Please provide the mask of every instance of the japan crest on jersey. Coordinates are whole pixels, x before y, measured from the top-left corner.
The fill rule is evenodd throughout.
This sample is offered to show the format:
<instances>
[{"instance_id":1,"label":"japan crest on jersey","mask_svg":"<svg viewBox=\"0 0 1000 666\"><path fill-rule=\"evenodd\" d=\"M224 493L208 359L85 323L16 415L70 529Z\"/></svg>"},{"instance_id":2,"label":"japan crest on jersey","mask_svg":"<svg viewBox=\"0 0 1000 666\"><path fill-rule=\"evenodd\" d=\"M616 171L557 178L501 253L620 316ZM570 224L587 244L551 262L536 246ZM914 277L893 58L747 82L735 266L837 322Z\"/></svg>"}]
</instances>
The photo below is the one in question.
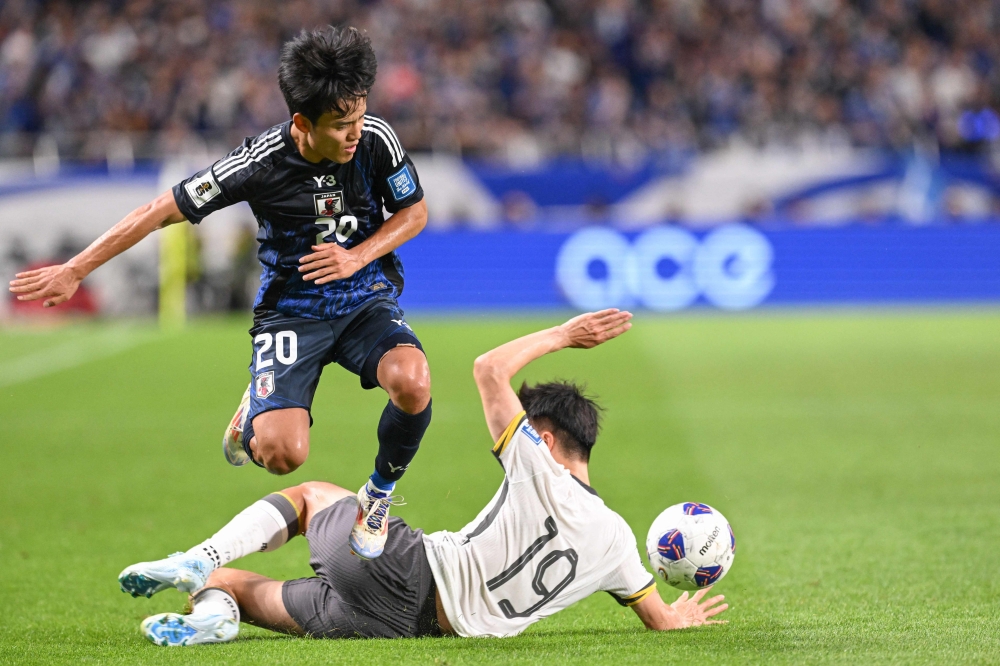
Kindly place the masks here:
<instances>
[{"instance_id":1,"label":"japan crest on jersey","mask_svg":"<svg viewBox=\"0 0 1000 666\"><path fill-rule=\"evenodd\" d=\"M327 193L315 194L314 199L316 214L323 217L332 217L340 214L344 212L343 191L336 191Z\"/></svg>"},{"instance_id":2,"label":"japan crest on jersey","mask_svg":"<svg viewBox=\"0 0 1000 666\"><path fill-rule=\"evenodd\" d=\"M255 383L255 391L258 398L264 399L274 393L275 388L273 371L267 371L256 376Z\"/></svg>"}]
</instances>

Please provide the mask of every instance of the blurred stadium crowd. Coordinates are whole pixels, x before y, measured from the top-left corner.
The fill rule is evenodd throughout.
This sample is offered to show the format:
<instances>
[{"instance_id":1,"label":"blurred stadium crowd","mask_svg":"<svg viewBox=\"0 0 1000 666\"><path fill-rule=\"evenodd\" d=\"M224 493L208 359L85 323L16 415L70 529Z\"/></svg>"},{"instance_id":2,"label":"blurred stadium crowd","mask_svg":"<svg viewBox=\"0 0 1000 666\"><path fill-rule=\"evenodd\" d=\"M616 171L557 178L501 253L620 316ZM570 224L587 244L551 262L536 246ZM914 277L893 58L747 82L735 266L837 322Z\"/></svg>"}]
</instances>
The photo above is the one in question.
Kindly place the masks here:
<instances>
[{"instance_id":1,"label":"blurred stadium crowd","mask_svg":"<svg viewBox=\"0 0 1000 666\"><path fill-rule=\"evenodd\" d=\"M995 0L572 0L293 0L288 2L189 0L46 1L6 0L0 10L0 154L28 153L39 134L54 138L61 153L87 157L90 136L103 156L108 131L147 137L153 155L169 154L196 136L214 136L231 142L288 117L274 79L280 44L302 28L330 23L356 25L369 31L379 56L379 77L369 108L389 118L410 150L433 149L528 162L554 154L640 158L647 154L710 148L736 135L754 142L786 141L805 134L853 144L896 147L929 138L953 149L1000 136L1000 121L993 110L1000 101L1000 41L994 37L1000 24L1000 3Z\"/></svg>"}]
</instances>

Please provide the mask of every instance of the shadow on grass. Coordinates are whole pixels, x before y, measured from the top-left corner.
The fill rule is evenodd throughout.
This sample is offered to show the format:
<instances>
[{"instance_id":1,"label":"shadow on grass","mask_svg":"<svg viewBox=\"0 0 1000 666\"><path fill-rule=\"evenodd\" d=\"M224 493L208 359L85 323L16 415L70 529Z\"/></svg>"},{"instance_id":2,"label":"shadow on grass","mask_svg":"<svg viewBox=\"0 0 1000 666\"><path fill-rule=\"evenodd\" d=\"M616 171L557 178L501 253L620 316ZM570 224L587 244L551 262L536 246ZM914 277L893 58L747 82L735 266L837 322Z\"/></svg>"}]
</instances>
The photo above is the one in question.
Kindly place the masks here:
<instances>
[{"instance_id":1,"label":"shadow on grass","mask_svg":"<svg viewBox=\"0 0 1000 666\"><path fill-rule=\"evenodd\" d=\"M229 644L236 644L252 642L265 643L270 642L306 641L323 640L321 639L315 639L307 637L275 632L267 633L245 635L241 634L233 641Z\"/></svg>"},{"instance_id":2,"label":"shadow on grass","mask_svg":"<svg viewBox=\"0 0 1000 666\"><path fill-rule=\"evenodd\" d=\"M315 642L335 642L348 641L352 643L362 643L413 644L418 642L423 645L432 645L436 644L454 646L466 645L473 646L482 646L493 643L490 639L476 638L464 638L456 636L424 636L413 638L392 639L388 638L369 638L360 636L326 639L292 635L260 630L249 634L243 634L230 644L253 643L262 643L286 641ZM524 645L539 641L547 641L552 639L583 638L597 639L613 637L627 638L645 634L645 629L588 628L579 628L536 631L504 639L494 639Z\"/></svg>"}]
</instances>

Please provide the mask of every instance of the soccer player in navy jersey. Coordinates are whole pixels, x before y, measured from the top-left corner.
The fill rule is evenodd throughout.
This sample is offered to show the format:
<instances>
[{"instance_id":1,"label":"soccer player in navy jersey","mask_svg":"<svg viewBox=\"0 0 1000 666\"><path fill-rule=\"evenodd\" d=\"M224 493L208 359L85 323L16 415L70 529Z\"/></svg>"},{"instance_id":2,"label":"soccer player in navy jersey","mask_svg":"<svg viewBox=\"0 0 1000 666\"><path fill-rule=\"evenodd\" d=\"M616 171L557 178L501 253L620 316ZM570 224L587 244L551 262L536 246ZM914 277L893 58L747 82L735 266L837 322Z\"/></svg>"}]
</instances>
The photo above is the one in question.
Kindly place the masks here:
<instances>
[{"instance_id":1,"label":"soccer player in navy jersey","mask_svg":"<svg viewBox=\"0 0 1000 666\"><path fill-rule=\"evenodd\" d=\"M195 224L214 211L246 200L258 220L262 285L255 302L249 386L223 438L223 450L227 461L238 467L252 461L275 474L287 474L302 465L308 454L312 398L324 366L334 361L360 377L362 388L381 387L390 395L377 429L379 447L373 474L358 494L359 512L349 540L353 552L366 559L377 557L383 550L394 486L412 460L431 419L430 375L423 349L396 301L403 288L403 270L395 250L422 230L428 217L416 170L389 123L367 112L367 96L375 81L377 62L369 39L357 29L329 27L303 33L283 46L277 80L292 119L244 141L238 149L134 211L68 263L18 274L10 287L20 300L43 299L47 308L70 299L85 276L155 230L187 220Z\"/></svg>"}]
</instances>

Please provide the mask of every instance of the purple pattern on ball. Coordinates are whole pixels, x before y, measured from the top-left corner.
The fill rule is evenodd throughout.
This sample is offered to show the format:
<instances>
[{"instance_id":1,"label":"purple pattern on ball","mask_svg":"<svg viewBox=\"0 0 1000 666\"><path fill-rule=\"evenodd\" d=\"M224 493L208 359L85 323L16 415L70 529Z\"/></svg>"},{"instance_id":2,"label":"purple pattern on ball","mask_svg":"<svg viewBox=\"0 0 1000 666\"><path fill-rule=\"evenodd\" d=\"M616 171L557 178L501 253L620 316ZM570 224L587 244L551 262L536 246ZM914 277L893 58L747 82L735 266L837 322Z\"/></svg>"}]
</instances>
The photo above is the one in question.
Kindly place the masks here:
<instances>
[{"instance_id":1,"label":"purple pattern on ball","mask_svg":"<svg viewBox=\"0 0 1000 666\"><path fill-rule=\"evenodd\" d=\"M712 509L708 505L701 503L685 503L683 506L683 510L686 515L697 515L712 514Z\"/></svg>"},{"instance_id":2,"label":"purple pattern on ball","mask_svg":"<svg viewBox=\"0 0 1000 666\"><path fill-rule=\"evenodd\" d=\"M660 555L666 559L673 561L677 561L681 559L685 556L685 547L682 534L677 529L672 529L662 535L658 542L657 549Z\"/></svg>"},{"instance_id":3,"label":"purple pattern on ball","mask_svg":"<svg viewBox=\"0 0 1000 666\"><path fill-rule=\"evenodd\" d=\"M702 588L712 584L720 578L722 573L722 567L718 565L710 565L710 566L699 568L695 574L695 581L699 588Z\"/></svg>"}]
</instances>

